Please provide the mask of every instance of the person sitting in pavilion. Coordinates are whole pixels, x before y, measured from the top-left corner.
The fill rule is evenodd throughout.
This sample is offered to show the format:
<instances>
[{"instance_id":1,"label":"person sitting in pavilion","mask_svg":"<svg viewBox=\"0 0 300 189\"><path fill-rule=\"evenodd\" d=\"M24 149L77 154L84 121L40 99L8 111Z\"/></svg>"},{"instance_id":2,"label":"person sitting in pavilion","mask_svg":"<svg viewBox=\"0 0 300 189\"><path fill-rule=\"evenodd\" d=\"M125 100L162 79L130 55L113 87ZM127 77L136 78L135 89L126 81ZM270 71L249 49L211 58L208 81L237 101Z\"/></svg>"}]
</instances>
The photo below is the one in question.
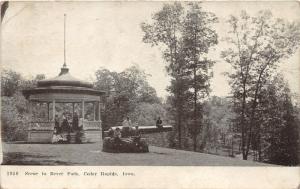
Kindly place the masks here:
<instances>
[{"instance_id":1,"label":"person sitting in pavilion","mask_svg":"<svg viewBox=\"0 0 300 189\"><path fill-rule=\"evenodd\" d=\"M57 114L56 113L54 120L55 123L54 128L54 133L56 134L60 134L61 133L61 129L59 119Z\"/></svg>"},{"instance_id":2,"label":"person sitting in pavilion","mask_svg":"<svg viewBox=\"0 0 300 189\"><path fill-rule=\"evenodd\" d=\"M74 112L73 118L72 121L72 127L73 131L78 131L79 129L79 118L77 112Z\"/></svg>"},{"instance_id":3,"label":"person sitting in pavilion","mask_svg":"<svg viewBox=\"0 0 300 189\"><path fill-rule=\"evenodd\" d=\"M62 131L65 132L69 133L70 131L70 125L68 120L66 116L65 115L64 113L62 116Z\"/></svg>"},{"instance_id":4,"label":"person sitting in pavilion","mask_svg":"<svg viewBox=\"0 0 300 189\"><path fill-rule=\"evenodd\" d=\"M63 138L61 134L62 133L62 129L60 123L60 121L57 114L56 113L54 120L55 125L54 126L54 131L52 139L52 143L57 143L63 141Z\"/></svg>"}]
</instances>

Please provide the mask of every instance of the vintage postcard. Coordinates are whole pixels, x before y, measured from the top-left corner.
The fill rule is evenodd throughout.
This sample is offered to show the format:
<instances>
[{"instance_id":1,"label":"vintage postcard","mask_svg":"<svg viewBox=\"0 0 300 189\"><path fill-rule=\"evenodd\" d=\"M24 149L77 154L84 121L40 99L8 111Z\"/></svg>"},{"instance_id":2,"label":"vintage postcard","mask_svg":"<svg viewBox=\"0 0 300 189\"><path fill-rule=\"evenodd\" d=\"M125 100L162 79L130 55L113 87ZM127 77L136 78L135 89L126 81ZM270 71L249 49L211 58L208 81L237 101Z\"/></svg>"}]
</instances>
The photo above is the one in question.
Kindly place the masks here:
<instances>
[{"instance_id":1,"label":"vintage postcard","mask_svg":"<svg viewBox=\"0 0 300 189\"><path fill-rule=\"evenodd\" d=\"M296 1L158 1L1 1L1 165L0 188L9 189L26 188L69 188L264 188L295 188L300 187L300 38L300 3Z\"/></svg>"}]
</instances>

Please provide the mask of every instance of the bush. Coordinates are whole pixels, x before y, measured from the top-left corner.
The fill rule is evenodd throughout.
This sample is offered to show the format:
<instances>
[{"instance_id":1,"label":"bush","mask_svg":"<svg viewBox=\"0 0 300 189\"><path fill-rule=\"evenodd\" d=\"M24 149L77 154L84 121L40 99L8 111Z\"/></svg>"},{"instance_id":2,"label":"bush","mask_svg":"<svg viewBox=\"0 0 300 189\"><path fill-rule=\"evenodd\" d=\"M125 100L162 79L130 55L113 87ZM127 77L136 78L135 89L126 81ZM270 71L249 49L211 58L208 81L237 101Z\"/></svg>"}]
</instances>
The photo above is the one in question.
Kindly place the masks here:
<instances>
[{"instance_id":1,"label":"bush","mask_svg":"<svg viewBox=\"0 0 300 189\"><path fill-rule=\"evenodd\" d=\"M26 110L27 102L22 95L18 93L11 97L8 97L2 96L1 101L2 102L1 107L1 136L4 142L5 141L23 141L27 139L27 133L29 118L28 112Z\"/></svg>"}]
</instances>

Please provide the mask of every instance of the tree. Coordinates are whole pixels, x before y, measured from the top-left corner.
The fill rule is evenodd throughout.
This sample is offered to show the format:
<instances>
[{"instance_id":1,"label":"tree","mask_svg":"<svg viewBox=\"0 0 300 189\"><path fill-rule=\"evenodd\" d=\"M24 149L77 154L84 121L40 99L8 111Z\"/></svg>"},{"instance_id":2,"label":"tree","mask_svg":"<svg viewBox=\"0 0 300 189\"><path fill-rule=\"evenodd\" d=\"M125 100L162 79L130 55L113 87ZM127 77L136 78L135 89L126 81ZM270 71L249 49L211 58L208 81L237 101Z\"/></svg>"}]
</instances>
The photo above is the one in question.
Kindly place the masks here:
<instances>
[{"instance_id":1,"label":"tree","mask_svg":"<svg viewBox=\"0 0 300 189\"><path fill-rule=\"evenodd\" d=\"M137 122L141 124L150 124L149 120L153 119L153 115L149 115L145 117L144 121L140 121L142 120L141 116L146 114L137 111L144 107L148 110L154 108L155 103L157 105L161 104L160 100L157 96L156 92L154 88L150 86L147 80L147 74L137 66L132 66L119 73L110 71L106 69L100 69L95 72L96 80L95 85L97 89L101 90L106 92L105 107L104 111L102 114L103 125L105 129L107 129L112 126L121 125L123 118L127 115L131 117L132 121ZM155 123L151 123L152 126Z\"/></svg>"},{"instance_id":2,"label":"tree","mask_svg":"<svg viewBox=\"0 0 300 189\"><path fill-rule=\"evenodd\" d=\"M149 24L145 23L140 24L144 34L143 40L145 43L149 43L153 46L159 46L163 48L163 56L166 62L168 63L167 70L173 78L173 84L177 85L171 89L174 95L175 104L174 102L176 117L176 128L178 131L178 137L179 141L178 143L178 147L181 148L181 144L182 112L183 101L182 98L182 94L184 91L181 87L180 75L182 74L182 68L183 64L180 52L181 41L180 36L182 22L182 18L184 11L183 7L180 3L176 3L172 4L164 4L163 8L159 11L153 15L152 20L153 22Z\"/></svg>"},{"instance_id":3,"label":"tree","mask_svg":"<svg viewBox=\"0 0 300 189\"><path fill-rule=\"evenodd\" d=\"M27 108L28 106L28 101L23 97L21 93L17 92L19 93L17 93L10 97L6 96L2 96L1 99L1 135L4 141L14 141L19 140L23 141L26 140L27 134L26 130L27 130L29 125L28 124L30 120L30 116Z\"/></svg>"},{"instance_id":4,"label":"tree","mask_svg":"<svg viewBox=\"0 0 300 189\"><path fill-rule=\"evenodd\" d=\"M231 16L228 22L231 28L226 39L230 47L222 52L222 56L226 62L230 63L235 71L231 74L228 74L231 81L232 92L236 102L237 107L234 109L240 111L239 117L242 137L242 145L243 159L247 159L253 134L254 127L257 127L256 123L257 113L258 97L260 94L264 85L270 78L275 71L278 64L282 59L287 58L294 53L299 45L300 37L299 23L292 22L288 22L282 19L274 19L270 11L260 11L257 16L251 17L244 11L242 11L240 17Z\"/></svg>"},{"instance_id":5,"label":"tree","mask_svg":"<svg viewBox=\"0 0 300 189\"><path fill-rule=\"evenodd\" d=\"M26 139L26 129L28 129L28 124L30 120L30 116L27 107L29 106L28 101L24 97L21 92L21 90L28 87L32 87L35 82L36 84L36 79L31 80L27 80L23 78L21 74L16 72L12 70L3 70L1 76L1 132L3 139L7 141L24 140ZM44 111L39 111L40 113Z\"/></svg>"},{"instance_id":6,"label":"tree","mask_svg":"<svg viewBox=\"0 0 300 189\"><path fill-rule=\"evenodd\" d=\"M297 112L292 102L291 93L286 82L284 80L282 75L277 75L270 81L269 81L267 86L263 88L264 95L259 97L259 101L258 108L260 116L260 131L255 130L256 134L253 140L256 144L257 149L259 158L258 156L259 161L265 161L269 163L284 165L296 165L299 161L297 152L299 144L299 129L297 125L299 124L299 120L296 118Z\"/></svg>"},{"instance_id":7,"label":"tree","mask_svg":"<svg viewBox=\"0 0 300 189\"><path fill-rule=\"evenodd\" d=\"M130 117L138 123L138 125L145 125L143 126L155 125L158 118L159 116L164 122L165 125L167 123L166 112L162 104L156 103L152 103L154 104L149 103L141 102L143 103L139 103L135 109L134 112L130 113Z\"/></svg>"},{"instance_id":8,"label":"tree","mask_svg":"<svg viewBox=\"0 0 300 189\"><path fill-rule=\"evenodd\" d=\"M176 127L178 134L178 147L181 148L182 142L182 129L185 130L188 124L190 133L193 136L195 152L197 148L197 136L200 132L202 118L200 102L209 91L209 80L211 76L210 71L213 61L209 60L206 56L210 47L217 44L217 33L212 29L211 25L217 21L217 19L214 14L202 10L198 3L190 3L183 6L178 2L171 4L165 4L162 9L153 15L152 20L153 22L149 24L142 23L142 29L144 32L143 42L150 43L154 46L161 46L163 57L167 64L166 68L168 73L172 79L168 90L172 95L170 98L174 107L173 111ZM189 107L193 107L192 111Z\"/></svg>"},{"instance_id":9,"label":"tree","mask_svg":"<svg viewBox=\"0 0 300 189\"><path fill-rule=\"evenodd\" d=\"M14 71L10 70L3 70L1 76L1 96L6 96L10 97L14 95L19 88L21 84L22 80L21 74L18 73Z\"/></svg>"},{"instance_id":10,"label":"tree","mask_svg":"<svg viewBox=\"0 0 300 189\"><path fill-rule=\"evenodd\" d=\"M193 126L192 133L194 145L192 146L195 152L197 148L197 136L200 132L202 123L201 123L203 115L201 110L200 101L209 94L210 80L212 73L211 68L214 62L208 59L206 55L211 47L217 44L217 34L212 28L212 24L217 22L216 16L212 13L203 11L198 3L190 3L185 17L183 21L182 34L183 41L183 45L184 61L186 65L187 73L192 75L192 78L190 78L189 85L193 92Z\"/></svg>"},{"instance_id":11,"label":"tree","mask_svg":"<svg viewBox=\"0 0 300 189\"><path fill-rule=\"evenodd\" d=\"M1 23L5 15L7 9L9 5L9 2L8 1L5 1L1 2Z\"/></svg>"},{"instance_id":12,"label":"tree","mask_svg":"<svg viewBox=\"0 0 300 189\"><path fill-rule=\"evenodd\" d=\"M208 123L209 128L207 130L207 137L208 141L211 145L211 146L215 147L217 153L218 146L220 145L219 141L220 138L224 146L225 144L226 146L226 138L230 138L228 137L236 132L232 126L231 121L233 117L234 119L234 112L232 112L230 108L232 104L228 98L224 98L215 96L213 96L203 103L204 109L204 118L209 124Z\"/></svg>"}]
</instances>

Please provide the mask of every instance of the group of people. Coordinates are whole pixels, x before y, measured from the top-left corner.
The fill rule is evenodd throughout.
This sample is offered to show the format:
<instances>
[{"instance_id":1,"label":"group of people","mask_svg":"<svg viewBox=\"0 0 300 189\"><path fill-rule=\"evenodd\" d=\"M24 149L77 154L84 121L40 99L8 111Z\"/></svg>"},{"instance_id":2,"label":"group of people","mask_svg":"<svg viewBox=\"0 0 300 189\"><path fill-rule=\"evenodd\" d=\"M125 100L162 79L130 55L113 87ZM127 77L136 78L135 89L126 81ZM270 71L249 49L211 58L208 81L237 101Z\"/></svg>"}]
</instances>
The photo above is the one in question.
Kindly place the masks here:
<instances>
[{"instance_id":1,"label":"group of people","mask_svg":"<svg viewBox=\"0 0 300 189\"><path fill-rule=\"evenodd\" d=\"M127 116L122 123L122 130L118 127L113 130L112 127L109 131L109 136L117 139L122 137L124 138L130 136L137 136L141 135L139 133L138 125L137 124L134 128L131 121L129 117Z\"/></svg>"},{"instance_id":2,"label":"group of people","mask_svg":"<svg viewBox=\"0 0 300 189\"><path fill-rule=\"evenodd\" d=\"M127 116L122 123L122 129L120 129L120 127L115 128L115 129L111 128L109 129L108 136L110 136L104 139L103 147L103 151L110 152L137 152L141 151L141 148L143 151L145 145L141 142L141 137L139 132L138 125L133 126L131 121L128 116Z\"/></svg>"},{"instance_id":3,"label":"group of people","mask_svg":"<svg viewBox=\"0 0 300 189\"><path fill-rule=\"evenodd\" d=\"M108 132L108 137L104 137L103 147L102 151L109 152L115 152L119 153L120 152L149 152L148 145L145 139L142 138L139 129L138 125L136 124L133 125L129 117L127 116L122 123L122 128L118 127L114 128L110 128ZM156 120L156 125L158 128L162 128L162 121L159 116L157 122Z\"/></svg>"},{"instance_id":4,"label":"group of people","mask_svg":"<svg viewBox=\"0 0 300 189\"><path fill-rule=\"evenodd\" d=\"M59 142L68 142L70 139L70 134L71 132L75 132L78 138L80 134L82 129L82 125L80 126L79 124L80 120L78 115L77 112L74 112L73 117L71 118L65 113L62 114L60 118L59 117L58 115L55 115L55 120L54 133L52 142L54 143Z\"/></svg>"},{"instance_id":5,"label":"group of people","mask_svg":"<svg viewBox=\"0 0 300 189\"><path fill-rule=\"evenodd\" d=\"M67 116L64 112L61 117L60 119L57 114L56 116L55 114L55 124L54 131L56 134L65 133L69 133L73 131L76 131L80 129L79 124L79 118L77 113L75 112L73 116L72 121L69 120L71 120L69 116Z\"/></svg>"},{"instance_id":6,"label":"group of people","mask_svg":"<svg viewBox=\"0 0 300 189\"><path fill-rule=\"evenodd\" d=\"M109 131L109 136L116 138L121 138L121 137L125 138L131 136L140 136L139 128L137 124L134 126L133 126L131 121L129 117L127 116L122 123L122 129L121 129L118 127L113 130L112 127ZM156 122L156 128L157 126L160 130L163 126L162 121L160 117L159 116Z\"/></svg>"}]
</instances>

